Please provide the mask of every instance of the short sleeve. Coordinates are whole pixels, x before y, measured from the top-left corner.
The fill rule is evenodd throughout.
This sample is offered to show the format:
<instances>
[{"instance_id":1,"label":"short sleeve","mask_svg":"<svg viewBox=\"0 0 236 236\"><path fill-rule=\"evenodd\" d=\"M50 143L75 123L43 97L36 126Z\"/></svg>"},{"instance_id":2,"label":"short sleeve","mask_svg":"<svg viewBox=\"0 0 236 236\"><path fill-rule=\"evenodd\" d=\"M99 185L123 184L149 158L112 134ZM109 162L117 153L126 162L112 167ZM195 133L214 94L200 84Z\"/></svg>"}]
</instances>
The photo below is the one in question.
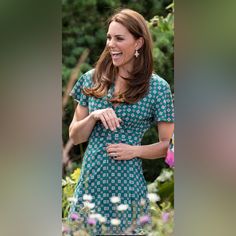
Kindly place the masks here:
<instances>
[{"instance_id":1,"label":"short sleeve","mask_svg":"<svg viewBox=\"0 0 236 236\"><path fill-rule=\"evenodd\" d=\"M164 80L162 79L157 82L156 83L155 90L156 88L156 97L154 105L154 120L157 122L163 121L168 122L174 122L174 108L172 96L170 87L168 83Z\"/></svg>"},{"instance_id":2,"label":"short sleeve","mask_svg":"<svg viewBox=\"0 0 236 236\"><path fill-rule=\"evenodd\" d=\"M83 91L83 88L87 87L91 87L92 83L91 84L92 78L92 77L91 73L87 72L88 73L83 74L77 81L74 86L71 92L70 91L70 96L71 96L82 106L87 107L88 105L88 100L89 96L85 95Z\"/></svg>"}]
</instances>

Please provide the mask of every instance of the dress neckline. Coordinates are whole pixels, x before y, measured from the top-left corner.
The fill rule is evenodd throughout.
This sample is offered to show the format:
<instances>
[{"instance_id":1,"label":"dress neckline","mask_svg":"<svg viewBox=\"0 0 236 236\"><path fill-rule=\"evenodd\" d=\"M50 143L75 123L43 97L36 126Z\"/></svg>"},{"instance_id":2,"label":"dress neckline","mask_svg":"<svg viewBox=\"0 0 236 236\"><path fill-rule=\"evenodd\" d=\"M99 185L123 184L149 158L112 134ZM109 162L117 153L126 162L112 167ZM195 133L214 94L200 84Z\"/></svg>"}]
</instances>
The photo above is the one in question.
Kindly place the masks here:
<instances>
[{"instance_id":1,"label":"dress neckline","mask_svg":"<svg viewBox=\"0 0 236 236\"><path fill-rule=\"evenodd\" d=\"M112 82L107 94L107 99L111 99L113 97L115 90L115 85L114 81ZM125 102L119 103L113 103L109 101L113 108L116 109L117 107L121 107L124 103Z\"/></svg>"}]
</instances>

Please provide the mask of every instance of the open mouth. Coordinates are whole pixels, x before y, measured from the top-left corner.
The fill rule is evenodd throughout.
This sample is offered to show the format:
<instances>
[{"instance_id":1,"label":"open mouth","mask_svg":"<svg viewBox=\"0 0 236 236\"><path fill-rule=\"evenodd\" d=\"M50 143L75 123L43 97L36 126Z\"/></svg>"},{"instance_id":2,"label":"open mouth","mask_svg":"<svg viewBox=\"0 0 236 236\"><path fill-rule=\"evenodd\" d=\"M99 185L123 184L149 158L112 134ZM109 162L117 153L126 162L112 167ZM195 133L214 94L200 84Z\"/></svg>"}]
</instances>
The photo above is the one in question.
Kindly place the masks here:
<instances>
[{"instance_id":1,"label":"open mouth","mask_svg":"<svg viewBox=\"0 0 236 236\"><path fill-rule=\"evenodd\" d=\"M117 59L121 57L122 56L122 52L111 52L111 55L113 59Z\"/></svg>"}]
</instances>

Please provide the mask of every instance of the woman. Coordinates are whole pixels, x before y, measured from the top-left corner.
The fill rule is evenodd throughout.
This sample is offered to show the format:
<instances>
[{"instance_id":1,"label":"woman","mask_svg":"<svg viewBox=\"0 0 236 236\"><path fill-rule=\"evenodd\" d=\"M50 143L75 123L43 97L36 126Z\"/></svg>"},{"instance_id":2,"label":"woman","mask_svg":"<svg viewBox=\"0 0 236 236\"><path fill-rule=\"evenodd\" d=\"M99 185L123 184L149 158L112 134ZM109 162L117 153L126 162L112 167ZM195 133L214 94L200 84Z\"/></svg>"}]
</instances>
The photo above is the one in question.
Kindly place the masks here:
<instances>
[{"instance_id":1,"label":"woman","mask_svg":"<svg viewBox=\"0 0 236 236\"><path fill-rule=\"evenodd\" d=\"M83 196L93 196L92 201L95 205L93 210L107 219L107 227L114 223L114 219L119 219L119 230L123 232L131 225L132 221L148 211L147 192L146 182L143 175L141 159L152 159L166 156L169 142L173 133L173 106L170 88L167 82L153 73L152 40L144 18L138 13L129 9L123 9L112 16L108 22L107 41L105 48L96 64L95 69L86 73L78 80L71 93L78 103L73 119L69 128L69 135L74 144L89 141L84 157L81 175L74 194L78 201L71 207L71 212L77 212L82 215L81 210L83 206ZM146 130L151 126L156 121L159 135L159 142L151 145L141 145L142 138ZM125 206L122 213L117 210L117 204L124 204ZM115 198L118 203L113 203ZM145 202L145 206L141 206Z\"/></svg>"}]
</instances>

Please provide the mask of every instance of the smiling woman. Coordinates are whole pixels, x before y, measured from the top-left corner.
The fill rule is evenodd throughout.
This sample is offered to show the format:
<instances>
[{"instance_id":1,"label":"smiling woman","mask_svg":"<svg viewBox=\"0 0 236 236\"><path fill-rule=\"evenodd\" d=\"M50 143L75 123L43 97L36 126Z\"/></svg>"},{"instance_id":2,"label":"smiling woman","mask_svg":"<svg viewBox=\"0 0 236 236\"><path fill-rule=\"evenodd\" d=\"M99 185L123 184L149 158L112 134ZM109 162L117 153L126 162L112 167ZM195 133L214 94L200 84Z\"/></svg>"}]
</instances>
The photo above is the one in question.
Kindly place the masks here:
<instances>
[{"instance_id":1,"label":"smiling woman","mask_svg":"<svg viewBox=\"0 0 236 236\"><path fill-rule=\"evenodd\" d=\"M150 34L144 18L138 13L129 9L123 9L111 17L108 23L107 43L94 69L81 76L70 93L78 103L69 130L70 137L74 144L89 141L84 157L80 178L75 189L74 196L76 200L71 207L70 214L78 213L80 218L85 218L84 207L84 196L90 194L94 205L93 211L106 218L106 226L110 232L118 234L125 233L127 229L142 216L149 214L149 202L147 196L147 188L142 169L142 159L149 159L165 157L173 131L174 112L170 88L166 81L153 72L152 43ZM159 133L159 142L151 145L141 145L142 136L153 123L156 123ZM98 224L93 235L101 234L100 228ZM123 206L117 208L114 198ZM138 233L141 227L139 226L134 233ZM119 228L114 222L119 222Z\"/></svg>"},{"instance_id":2,"label":"smiling woman","mask_svg":"<svg viewBox=\"0 0 236 236\"><path fill-rule=\"evenodd\" d=\"M143 44L143 39L144 38L140 37L136 39L122 24L114 21L110 23L107 36L107 46L109 49L111 54L113 65L119 67L119 73L121 74L125 74L127 70L128 71L132 71L133 64L134 60L135 60L134 55L138 56L138 51L141 47ZM119 32L119 34L116 33Z\"/></svg>"},{"instance_id":3,"label":"smiling woman","mask_svg":"<svg viewBox=\"0 0 236 236\"><path fill-rule=\"evenodd\" d=\"M149 88L149 81L153 72L152 41L152 39L143 16L136 12L129 9L124 9L111 17L108 21L107 43L105 48L96 64L95 73L94 71L93 80L94 84L93 88L85 88L84 91L86 95L91 95L99 98L104 96L112 83L115 83L115 91L113 95L112 102L120 102L118 96L116 96L119 92L123 94L123 99L126 103L133 104L145 96Z\"/></svg>"}]
</instances>

